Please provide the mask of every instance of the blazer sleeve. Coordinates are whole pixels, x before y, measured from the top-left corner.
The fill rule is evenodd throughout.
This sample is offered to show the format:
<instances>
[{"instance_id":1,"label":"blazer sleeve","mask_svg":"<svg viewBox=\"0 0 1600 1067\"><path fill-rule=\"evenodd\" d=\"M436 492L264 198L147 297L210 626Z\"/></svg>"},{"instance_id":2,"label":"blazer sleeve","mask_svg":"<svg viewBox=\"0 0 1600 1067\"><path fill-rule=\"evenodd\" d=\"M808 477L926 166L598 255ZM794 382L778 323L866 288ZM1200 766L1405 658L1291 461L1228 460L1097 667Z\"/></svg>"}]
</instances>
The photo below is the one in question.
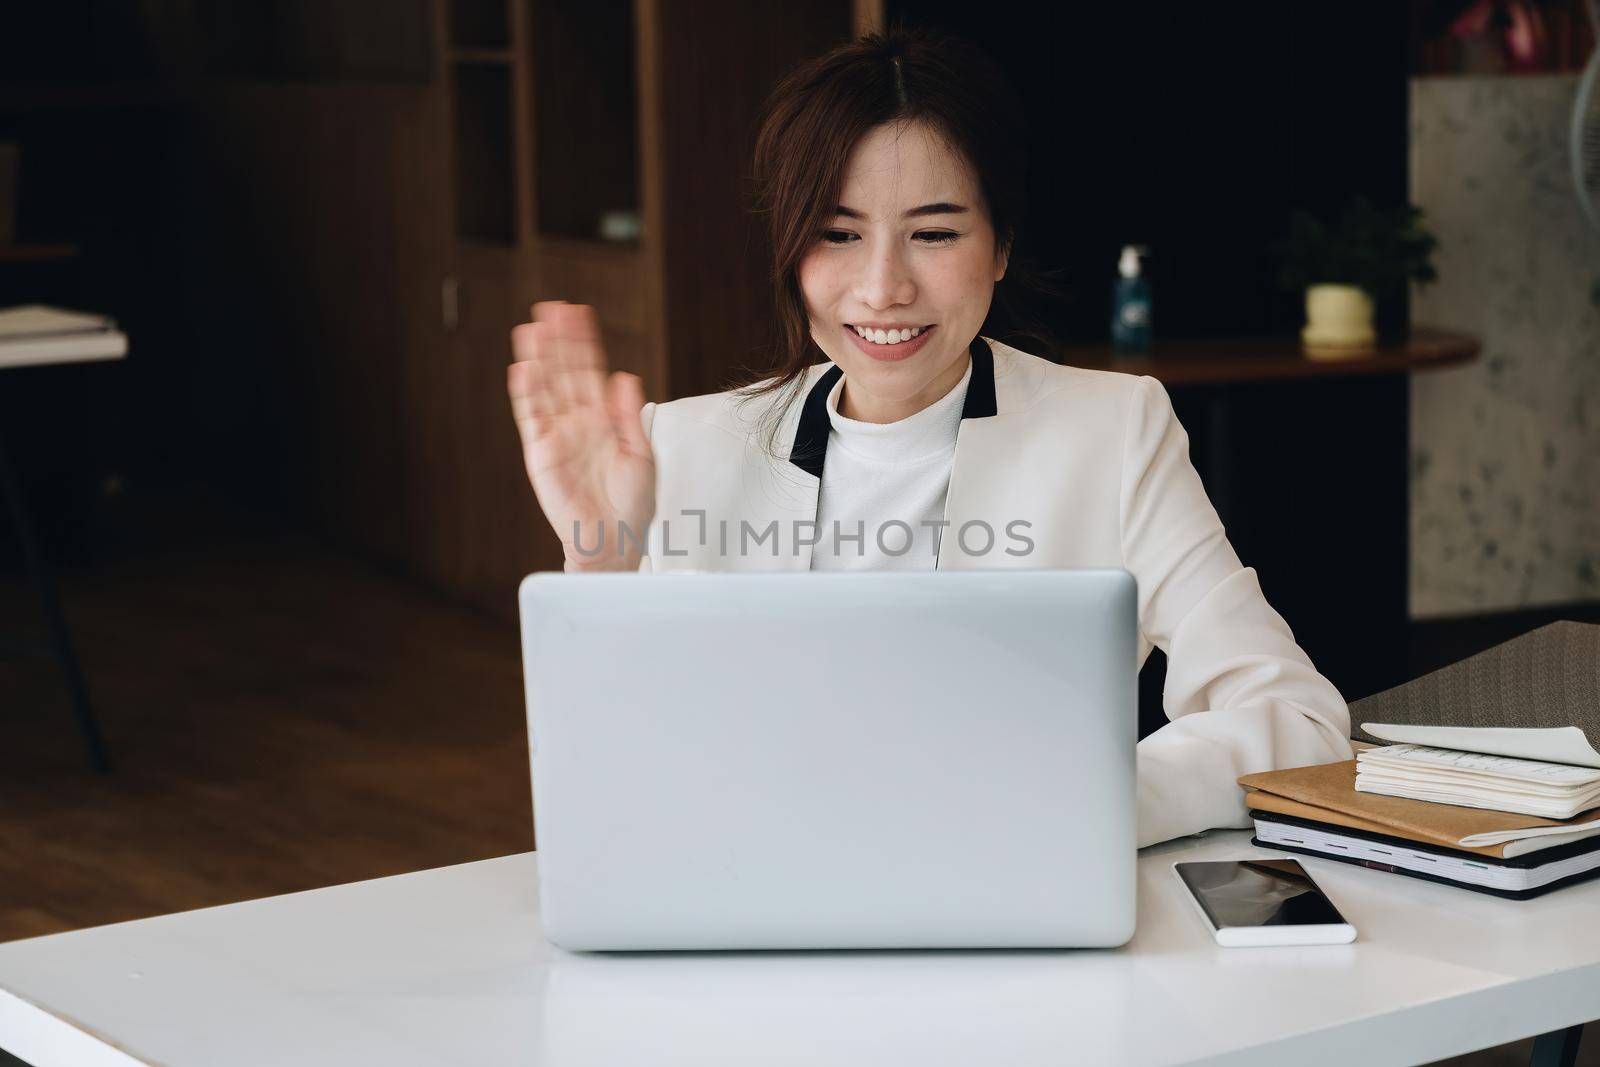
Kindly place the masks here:
<instances>
[{"instance_id":1,"label":"blazer sleeve","mask_svg":"<svg viewBox=\"0 0 1600 1067\"><path fill-rule=\"evenodd\" d=\"M646 402L642 408L640 414L641 423L647 440L654 449L654 441L652 436L653 418L657 402ZM639 573L647 573L653 570L650 555L647 544L646 549L641 555L641 561L638 569Z\"/></svg>"},{"instance_id":2,"label":"blazer sleeve","mask_svg":"<svg viewBox=\"0 0 1600 1067\"><path fill-rule=\"evenodd\" d=\"M1246 773L1351 759L1349 707L1335 686L1318 672L1284 620L1266 601L1254 568L1242 566L1190 460L1187 434L1177 419L1164 386L1156 379L1144 374L1135 381L1125 433L1119 508L1124 561L1137 583L1139 624L1147 639L1169 657L1163 702L1169 722L1137 745L1138 847L1216 827L1251 826L1237 778Z\"/></svg>"}]
</instances>

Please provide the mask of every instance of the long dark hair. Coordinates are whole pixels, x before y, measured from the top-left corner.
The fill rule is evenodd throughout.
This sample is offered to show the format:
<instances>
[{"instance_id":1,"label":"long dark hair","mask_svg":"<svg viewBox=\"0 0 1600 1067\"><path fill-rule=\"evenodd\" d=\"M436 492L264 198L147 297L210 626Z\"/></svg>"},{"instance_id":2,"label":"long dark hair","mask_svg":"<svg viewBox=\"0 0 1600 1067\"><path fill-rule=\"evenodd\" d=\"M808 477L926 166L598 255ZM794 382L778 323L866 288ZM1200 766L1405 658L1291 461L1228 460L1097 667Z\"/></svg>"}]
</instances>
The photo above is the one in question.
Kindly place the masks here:
<instances>
[{"instance_id":1,"label":"long dark hair","mask_svg":"<svg viewBox=\"0 0 1600 1067\"><path fill-rule=\"evenodd\" d=\"M764 104L753 157L753 210L765 220L770 244L777 344L769 366L735 391L743 399L787 392L775 406L766 441L770 451L783 411L798 397L807 368L826 358L813 339L798 276L799 264L812 251L839 205L848 159L858 140L880 124L920 121L971 167L999 248L1010 250L1010 258L980 333L1007 344L1026 339L1031 352L1060 363L1060 345L1053 333L1025 310L1029 297L1061 298L1063 291L1053 272L1044 272L1015 250L1026 205L1027 132L1020 101L997 64L982 50L947 32L896 23L886 30L868 33L794 69L775 86Z\"/></svg>"}]
</instances>

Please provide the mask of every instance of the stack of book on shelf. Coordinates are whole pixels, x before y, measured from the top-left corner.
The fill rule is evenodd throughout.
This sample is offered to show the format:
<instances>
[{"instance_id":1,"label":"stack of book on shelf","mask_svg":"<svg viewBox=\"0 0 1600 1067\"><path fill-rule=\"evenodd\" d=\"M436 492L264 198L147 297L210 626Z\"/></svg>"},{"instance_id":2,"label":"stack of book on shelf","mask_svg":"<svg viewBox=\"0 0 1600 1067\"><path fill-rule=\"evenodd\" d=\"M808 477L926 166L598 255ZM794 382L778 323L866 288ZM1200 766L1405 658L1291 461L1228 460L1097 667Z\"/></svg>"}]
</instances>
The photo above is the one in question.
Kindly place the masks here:
<instances>
[{"instance_id":1,"label":"stack of book on shelf","mask_svg":"<svg viewBox=\"0 0 1600 1067\"><path fill-rule=\"evenodd\" d=\"M1361 724L1367 734L1393 743L1362 750L1354 760L1241 776L1259 846L1320 856L1521 900L1600 875L1600 758L1582 729L1470 728Z\"/></svg>"}]
</instances>

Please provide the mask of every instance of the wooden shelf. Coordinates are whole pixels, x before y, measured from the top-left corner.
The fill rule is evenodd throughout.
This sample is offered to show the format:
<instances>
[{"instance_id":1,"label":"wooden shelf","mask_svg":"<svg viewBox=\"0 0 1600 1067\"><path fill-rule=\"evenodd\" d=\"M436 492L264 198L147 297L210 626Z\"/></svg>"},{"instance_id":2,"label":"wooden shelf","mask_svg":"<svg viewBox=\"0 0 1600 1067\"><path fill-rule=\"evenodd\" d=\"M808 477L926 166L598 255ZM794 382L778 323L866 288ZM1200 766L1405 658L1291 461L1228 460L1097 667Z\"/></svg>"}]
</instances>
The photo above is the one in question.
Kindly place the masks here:
<instances>
[{"instance_id":1,"label":"wooden shelf","mask_svg":"<svg viewBox=\"0 0 1600 1067\"><path fill-rule=\"evenodd\" d=\"M529 5L529 61L533 87L532 172L537 175L534 213L538 234L599 242L600 219L610 210L641 211L638 92L634 10L630 0L547 0Z\"/></svg>"},{"instance_id":2,"label":"wooden shelf","mask_svg":"<svg viewBox=\"0 0 1600 1067\"><path fill-rule=\"evenodd\" d=\"M511 49L491 48L456 48L448 51L447 56L449 61L457 63L490 64L500 64L511 65L515 60L515 56Z\"/></svg>"},{"instance_id":3,"label":"wooden shelf","mask_svg":"<svg viewBox=\"0 0 1600 1067\"><path fill-rule=\"evenodd\" d=\"M1480 340L1468 334L1427 327L1416 327L1403 344L1384 345L1337 358L1314 358L1307 355L1297 337L1217 338L1159 341L1148 356L1116 356L1108 345L1068 346L1063 353L1069 365L1151 376L1170 386L1292 379L1328 378L1413 372L1458 364L1471 360L1480 350Z\"/></svg>"},{"instance_id":4,"label":"wooden shelf","mask_svg":"<svg viewBox=\"0 0 1600 1067\"><path fill-rule=\"evenodd\" d=\"M458 239L488 244L515 245L518 231L516 181L512 146L514 142L512 88L515 81L510 64L465 62L451 66L454 124L453 162L456 204L456 232Z\"/></svg>"},{"instance_id":5,"label":"wooden shelf","mask_svg":"<svg viewBox=\"0 0 1600 1067\"><path fill-rule=\"evenodd\" d=\"M461 50L488 49L510 49L512 32L507 0L450 0L448 7L448 40L451 48Z\"/></svg>"},{"instance_id":6,"label":"wooden shelf","mask_svg":"<svg viewBox=\"0 0 1600 1067\"><path fill-rule=\"evenodd\" d=\"M537 247L540 252L571 258L614 259L633 259L642 249L639 241L607 241L599 239L580 238L540 233L537 238Z\"/></svg>"},{"instance_id":7,"label":"wooden shelf","mask_svg":"<svg viewBox=\"0 0 1600 1067\"><path fill-rule=\"evenodd\" d=\"M482 240L467 238L458 238L456 245L458 255L469 270L478 269L509 270L517 259L525 253L516 244L490 240Z\"/></svg>"}]
</instances>

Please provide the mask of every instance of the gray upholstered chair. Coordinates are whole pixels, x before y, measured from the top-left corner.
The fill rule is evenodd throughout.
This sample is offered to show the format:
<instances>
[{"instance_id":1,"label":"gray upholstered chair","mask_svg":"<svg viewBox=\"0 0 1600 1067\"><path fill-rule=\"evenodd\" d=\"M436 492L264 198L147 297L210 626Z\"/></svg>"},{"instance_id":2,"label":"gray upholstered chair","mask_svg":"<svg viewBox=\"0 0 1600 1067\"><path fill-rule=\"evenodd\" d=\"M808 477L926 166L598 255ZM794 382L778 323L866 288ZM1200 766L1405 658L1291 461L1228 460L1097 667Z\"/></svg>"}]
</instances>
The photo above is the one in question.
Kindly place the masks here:
<instances>
[{"instance_id":1,"label":"gray upholstered chair","mask_svg":"<svg viewBox=\"0 0 1600 1067\"><path fill-rule=\"evenodd\" d=\"M1360 730L1361 722L1474 727L1583 727L1592 745L1600 746L1600 625L1560 620L1388 690L1350 703L1353 741L1379 742Z\"/></svg>"}]
</instances>

